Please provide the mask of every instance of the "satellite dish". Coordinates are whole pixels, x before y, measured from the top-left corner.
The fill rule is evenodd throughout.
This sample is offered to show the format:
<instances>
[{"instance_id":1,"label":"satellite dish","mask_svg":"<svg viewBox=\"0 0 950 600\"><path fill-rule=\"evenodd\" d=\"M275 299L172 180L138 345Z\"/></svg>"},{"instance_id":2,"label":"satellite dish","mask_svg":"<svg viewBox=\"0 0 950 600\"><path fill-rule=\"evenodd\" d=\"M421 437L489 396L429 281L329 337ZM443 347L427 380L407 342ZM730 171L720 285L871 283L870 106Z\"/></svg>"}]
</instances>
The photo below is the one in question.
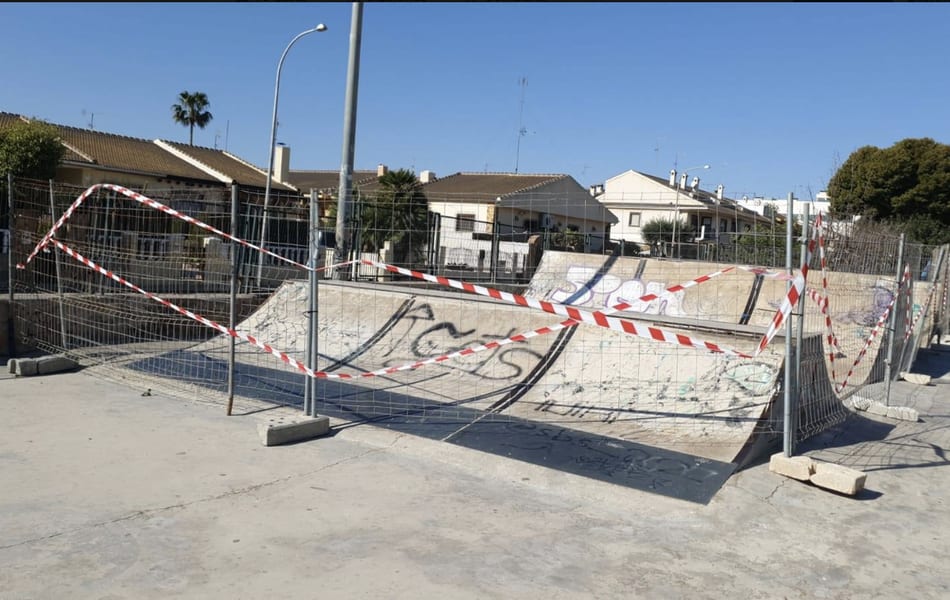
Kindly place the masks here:
<instances>
[{"instance_id":1,"label":"satellite dish","mask_svg":"<svg viewBox=\"0 0 950 600\"><path fill-rule=\"evenodd\" d=\"M761 206L762 202L761 199L757 199L755 200L754 201L754 205L757 207Z\"/></svg>"}]
</instances>

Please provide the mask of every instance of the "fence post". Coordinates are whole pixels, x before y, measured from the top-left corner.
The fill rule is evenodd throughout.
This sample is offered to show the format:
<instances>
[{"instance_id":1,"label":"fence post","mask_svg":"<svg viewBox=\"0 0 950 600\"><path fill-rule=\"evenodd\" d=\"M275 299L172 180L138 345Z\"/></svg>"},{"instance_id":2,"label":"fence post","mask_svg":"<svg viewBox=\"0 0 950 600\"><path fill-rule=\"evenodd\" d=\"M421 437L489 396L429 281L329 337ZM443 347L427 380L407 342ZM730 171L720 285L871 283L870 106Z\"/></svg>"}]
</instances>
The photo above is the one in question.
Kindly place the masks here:
<instances>
[{"instance_id":1,"label":"fence post","mask_svg":"<svg viewBox=\"0 0 950 600\"><path fill-rule=\"evenodd\" d=\"M8 353L11 358L16 357L15 340L14 300L15 262L13 257L15 236L14 221L15 217L14 210L14 206L13 177L12 173L7 173L7 186L8 236L8 298L7 335L7 343Z\"/></svg>"},{"instance_id":2,"label":"fence post","mask_svg":"<svg viewBox=\"0 0 950 600\"><path fill-rule=\"evenodd\" d=\"M309 289L308 298L306 362L308 367L313 371L317 371L318 357L317 323L318 297L318 276L316 270L319 264L319 243L320 239L319 222L318 198L316 189L310 189L309 223L309 241L310 253L308 265L311 269L308 273L308 285ZM304 414L309 417L316 417L316 378L305 375Z\"/></svg>"},{"instance_id":3,"label":"fence post","mask_svg":"<svg viewBox=\"0 0 950 600\"><path fill-rule=\"evenodd\" d=\"M903 269L904 255L905 234L900 233L897 264L897 289L895 298L889 320L888 330L889 334L889 340L885 362L885 405L889 406L891 383L894 377L892 370L892 364L895 344L897 343L897 319L900 312L900 300L902 295L906 295L909 302L909 291L904 289ZM912 280L906 284L908 288L912 285ZM909 325L905 323L905 327Z\"/></svg>"},{"instance_id":4,"label":"fence post","mask_svg":"<svg viewBox=\"0 0 950 600\"><path fill-rule=\"evenodd\" d=\"M231 244L231 267L230 286L229 327L232 331L236 329L237 311L237 299L240 246L232 239ZM236 352L236 341L233 336L229 336L228 382L227 380L228 398L227 416L231 416L232 412L235 386ZM231 183L231 235L238 239L240 233L238 226L239 218L239 187L237 183Z\"/></svg>"},{"instance_id":5,"label":"fence post","mask_svg":"<svg viewBox=\"0 0 950 600\"><path fill-rule=\"evenodd\" d=\"M786 321L785 344L785 379L784 383L783 448L785 457L791 457L794 449L794 432L792 428L792 390L794 383L792 353L792 311L790 306ZM786 270L789 277L786 287L787 294L791 289L793 284L792 279L792 250L793 246L792 239L792 226L791 221L794 217L793 200L793 194L789 193L787 199L786 240Z\"/></svg>"},{"instance_id":6,"label":"fence post","mask_svg":"<svg viewBox=\"0 0 950 600\"><path fill-rule=\"evenodd\" d=\"M798 302L798 325L796 333L794 378L795 388L793 396L797 399L796 406L801 403L801 364L803 343L805 294L801 293ZM801 270L807 268L806 264L810 213L810 204L804 205L800 258ZM798 428L798 412L793 412L791 427L792 431L797 434ZM791 222L788 227L791 228Z\"/></svg>"},{"instance_id":7,"label":"fence post","mask_svg":"<svg viewBox=\"0 0 950 600\"><path fill-rule=\"evenodd\" d=\"M67 342L66 326L61 271L60 256L57 248L53 246L50 251L53 253L55 266L57 290L59 299L59 307L60 327L62 347L64 352L68 349ZM49 189L50 209L51 223L55 224L57 220L55 201L54 179L49 179Z\"/></svg>"}]
</instances>

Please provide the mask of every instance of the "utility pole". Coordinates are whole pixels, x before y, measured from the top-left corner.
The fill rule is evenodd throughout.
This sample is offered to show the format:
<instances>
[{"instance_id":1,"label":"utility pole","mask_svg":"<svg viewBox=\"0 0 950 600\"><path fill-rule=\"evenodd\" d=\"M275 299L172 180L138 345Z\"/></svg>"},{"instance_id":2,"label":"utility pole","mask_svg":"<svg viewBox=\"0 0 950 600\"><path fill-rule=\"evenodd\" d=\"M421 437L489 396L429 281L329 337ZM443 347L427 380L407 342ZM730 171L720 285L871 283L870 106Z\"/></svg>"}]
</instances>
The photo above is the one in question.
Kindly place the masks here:
<instances>
[{"instance_id":1,"label":"utility pole","mask_svg":"<svg viewBox=\"0 0 950 600\"><path fill-rule=\"evenodd\" d=\"M352 9L349 56L345 105L342 154L342 161L338 192L338 203L336 229L336 244L334 262L339 263L349 260L352 247L354 213L352 205L352 186L359 71L362 17L362 2L353 2ZM333 269L333 279L350 280L350 269Z\"/></svg>"}]
</instances>

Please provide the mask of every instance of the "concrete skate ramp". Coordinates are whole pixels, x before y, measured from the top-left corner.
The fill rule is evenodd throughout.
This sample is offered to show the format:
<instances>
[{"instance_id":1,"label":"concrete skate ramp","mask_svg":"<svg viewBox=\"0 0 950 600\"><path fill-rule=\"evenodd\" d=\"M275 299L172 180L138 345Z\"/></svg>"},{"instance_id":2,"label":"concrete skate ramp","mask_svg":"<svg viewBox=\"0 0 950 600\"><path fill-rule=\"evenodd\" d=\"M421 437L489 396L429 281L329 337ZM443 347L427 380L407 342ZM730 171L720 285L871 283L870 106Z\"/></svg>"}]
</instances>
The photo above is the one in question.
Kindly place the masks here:
<instances>
[{"instance_id":1,"label":"concrete skate ramp","mask_svg":"<svg viewBox=\"0 0 950 600\"><path fill-rule=\"evenodd\" d=\"M479 411L483 420L520 419L648 445L727 462L733 462L774 397L782 360L772 348L753 361L645 339L581 323L557 333L396 374L337 383L320 381L321 389L334 390L326 399L344 404L351 414L377 414L387 403L397 407L406 398L440 404L442 415L448 407ZM318 370L358 374L431 358L563 321L558 316L469 294L339 282L321 282L319 292ZM761 334L759 329L737 325L755 276L741 273L728 294L709 293L718 280L653 303L636 317L669 329L724 346L751 351ZM640 260L618 261L588 297L577 296L578 265L564 268L559 255L575 259L605 258L547 252L528 292L545 299L592 307L601 297L617 292L636 298L655 288L708 273L708 265L646 266L657 276L641 290L629 284L608 288L613 272L636 274ZM303 360L306 326L306 282L289 282L238 328ZM215 340L192 350L224 358L224 340ZM261 364L258 356L239 350L237 360ZM703 323L683 316L697 307L703 311ZM733 321L709 327L710 318ZM771 316L756 319L766 323Z\"/></svg>"},{"instance_id":2,"label":"concrete skate ramp","mask_svg":"<svg viewBox=\"0 0 950 600\"><path fill-rule=\"evenodd\" d=\"M784 342L780 336L756 359L745 359L636 337L583 323L559 332L391 375L317 381L317 412L353 422L366 422L551 466L637 487L649 476L656 487L694 487L671 495L706 498L727 475L776 400L782 375ZM318 299L318 370L355 375L424 360L563 321L562 317L466 293L370 283L320 281ZM786 292L786 282L739 269L673 295L664 289L719 270L722 265L546 252L525 295L597 309L657 291L659 299L618 315L751 354ZM307 283L287 282L238 328L303 361L307 326ZM237 393L257 398L301 401L306 377L259 350L238 342ZM209 370L226 369L228 338L222 336L184 350L200 358ZM849 297L838 311L864 306L874 293ZM669 465L659 479L687 483L666 486L644 465Z\"/></svg>"}]
</instances>

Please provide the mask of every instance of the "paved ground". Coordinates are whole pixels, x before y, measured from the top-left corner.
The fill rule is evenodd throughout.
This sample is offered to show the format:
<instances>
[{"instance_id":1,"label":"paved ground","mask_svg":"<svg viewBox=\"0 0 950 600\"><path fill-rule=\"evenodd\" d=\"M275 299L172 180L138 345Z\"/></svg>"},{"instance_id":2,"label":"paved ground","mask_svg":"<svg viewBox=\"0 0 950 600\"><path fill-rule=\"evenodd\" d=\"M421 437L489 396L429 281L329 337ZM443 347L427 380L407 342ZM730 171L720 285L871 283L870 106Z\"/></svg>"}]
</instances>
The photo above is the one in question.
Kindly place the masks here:
<instances>
[{"instance_id":1,"label":"paved ground","mask_svg":"<svg viewBox=\"0 0 950 600\"><path fill-rule=\"evenodd\" d=\"M922 355L919 363L940 379L923 388L902 381L894 385L896 401L919 409L922 421L910 423L860 417L811 441L801 452L868 471L867 491L858 498L844 497L770 473L764 464L734 474L707 506L685 502L369 426L339 427L333 437L286 447L261 447L256 424L280 416L282 409L226 418L222 406L176 399L110 383L83 372L17 379L0 375L0 599L300 598L891 598L933 599L950 597L950 509L950 473L945 453L950 441L950 347Z\"/></svg>"}]
</instances>

